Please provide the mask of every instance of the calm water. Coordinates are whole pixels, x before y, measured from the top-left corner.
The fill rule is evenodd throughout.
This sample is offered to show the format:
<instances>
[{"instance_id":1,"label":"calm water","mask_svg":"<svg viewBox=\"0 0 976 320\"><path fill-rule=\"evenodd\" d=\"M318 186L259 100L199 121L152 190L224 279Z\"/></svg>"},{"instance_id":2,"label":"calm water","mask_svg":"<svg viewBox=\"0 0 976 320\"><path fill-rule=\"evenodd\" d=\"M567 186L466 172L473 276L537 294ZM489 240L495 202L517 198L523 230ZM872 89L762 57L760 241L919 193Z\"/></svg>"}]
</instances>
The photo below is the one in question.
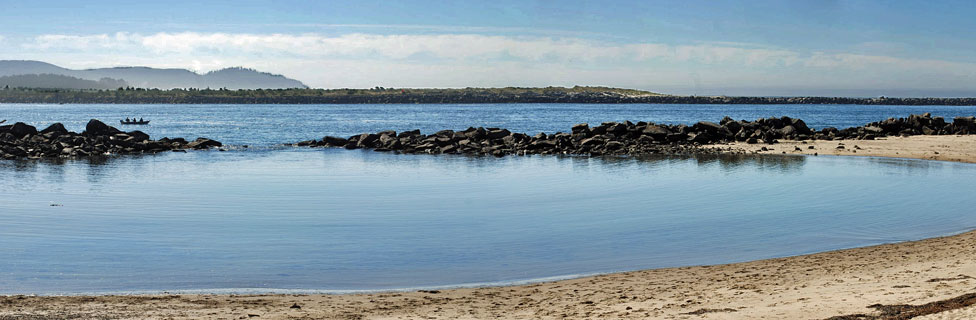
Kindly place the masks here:
<instances>
[{"instance_id":1,"label":"calm water","mask_svg":"<svg viewBox=\"0 0 976 320\"><path fill-rule=\"evenodd\" d=\"M182 291L198 292L328 292L515 283L635 269L734 262L917 239L960 232L976 228L975 165L895 159L819 157L596 158L541 156L496 158L407 155L333 149L253 148L226 152L210 151L71 161L0 161L0 293L93 293ZM803 118L816 127L857 125L887 117L926 112L947 116L976 114L974 107L593 105L158 106L0 105L0 118L43 125L62 120L72 130L80 130L89 118L115 119L135 115L153 119L153 125L142 129L154 136L213 137L228 143L267 146L317 137L383 130L463 128L469 125L504 127L526 132L566 130L573 123L632 119L688 123L730 115L746 119L785 115Z\"/></svg>"},{"instance_id":2,"label":"calm water","mask_svg":"<svg viewBox=\"0 0 976 320\"><path fill-rule=\"evenodd\" d=\"M584 122L595 123L624 120L690 124L699 121L718 121L727 115L737 119L754 120L761 117L786 116L804 119L810 127L819 128L830 126L845 128L893 117L900 117L927 112L947 117L976 115L976 106L874 106L852 105L701 105L633 104L628 105L570 104L536 104L392 105L38 105L0 104L0 119L26 122L41 128L55 122L63 122L70 131L81 131L89 119L96 118L113 125L127 117L142 117L153 121L150 126L124 126L126 130L141 129L157 139L162 136L192 138L200 136L216 139L227 144L248 144L252 146L268 146L317 138L327 135L347 136L390 129L398 131L420 129L426 134L445 129L463 130L469 126L499 127L526 133L569 131L573 124Z\"/></svg>"},{"instance_id":3,"label":"calm water","mask_svg":"<svg viewBox=\"0 0 976 320\"><path fill-rule=\"evenodd\" d=\"M528 280L647 268L734 262L915 239L961 232L976 226L975 166L967 164L864 158L766 156L762 157L658 158L635 159L540 156L495 158L401 155L364 151L294 149L273 151L198 152L112 159L105 162L71 161L59 165L45 162L0 162L0 244L0 293L88 293L197 290L216 292L367 290L510 283Z\"/></svg>"}]
</instances>

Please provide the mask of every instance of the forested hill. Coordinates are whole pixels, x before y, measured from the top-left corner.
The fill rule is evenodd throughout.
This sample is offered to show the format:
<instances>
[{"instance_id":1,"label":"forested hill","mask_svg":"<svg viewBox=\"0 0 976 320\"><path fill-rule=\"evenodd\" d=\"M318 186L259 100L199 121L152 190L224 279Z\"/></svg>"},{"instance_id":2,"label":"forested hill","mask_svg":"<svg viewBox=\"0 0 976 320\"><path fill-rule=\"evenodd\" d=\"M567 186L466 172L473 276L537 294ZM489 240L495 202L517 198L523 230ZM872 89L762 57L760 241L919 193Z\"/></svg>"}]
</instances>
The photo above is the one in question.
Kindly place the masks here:
<instances>
[{"instance_id":1,"label":"forested hill","mask_svg":"<svg viewBox=\"0 0 976 320\"><path fill-rule=\"evenodd\" d=\"M0 88L47 88L70 89L75 89L79 90L83 89L106 90L129 86L125 81L116 79L106 78L99 79L98 81L81 79L69 76L50 74L26 74L24 75L0 76Z\"/></svg>"},{"instance_id":2,"label":"forested hill","mask_svg":"<svg viewBox=\"0 0 976 320\"><path fill-rule=\"evenodd\" d=\"M155 104L370 104L469 103L641 103L664 104L856 104L879 105L976 105L976 98L884 98L814 97L737 97L715 96L681 96L665 95L644 91L602 87L490 88L440 89L397 89L376 87L372 89L332 89L216 90L176 89L172 90L138 89L104 90L0 89L0 103L44 103Z\"/></svg>"},{"instance_id":3,"label":"forested hill","mask_svg":"<svg viewBox=\"0 0 976 320\"><path fill-rule=\"evenodd\" d=\"M78 70L63 68L46 62L26 60L0 60L0 76L43 75L58 75L94 81L99 81L104 78L115 79L122 81L133 87L166 89L181 88L214 88L249 89L308 88L302 82L279 75L267 73L240 67L223 69L200 74L184 69L164 69L144 67L123 67L101 68Z\"/></svg>"}]
</instances>

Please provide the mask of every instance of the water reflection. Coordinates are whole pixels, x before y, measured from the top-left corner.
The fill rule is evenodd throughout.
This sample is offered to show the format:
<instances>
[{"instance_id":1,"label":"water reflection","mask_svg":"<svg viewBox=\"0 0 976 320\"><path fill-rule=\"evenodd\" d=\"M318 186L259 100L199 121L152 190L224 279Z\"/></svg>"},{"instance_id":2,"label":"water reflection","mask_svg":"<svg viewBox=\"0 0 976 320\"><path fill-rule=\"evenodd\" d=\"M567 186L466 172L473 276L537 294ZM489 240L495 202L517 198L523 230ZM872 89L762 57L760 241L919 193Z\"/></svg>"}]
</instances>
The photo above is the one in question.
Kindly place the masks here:
<instances>
[{"instance_id":1,"label":"water reflection","mask_svg":"<svg viewBox=\"0 0 976 320\"><path fill-rule=\"evenodd\" d=\"M973 224L975 165L867 158L764 155L709 155L618 157L547 156L475 157L448 155L407 155L344 149L287 149L274 151L194 152L78 160L0 161L0 241L6 248L0 251L0 293L21 293L232 288L373 289L482 282L493 283L596 272L739 261L942 235ZM944 204L943 209L917 215L934 203Z\"/></svg>"},{"instance_id":2,"label":"water reflection","mask_svg":"<svg viewBox=\"0 0 976 320\"><path fill-rule=\"evenodd\" d=\"M319 158L323 166L329 166L335 156L354 157L365 166L375 166L378 161L407 164L420 167L438 167L447 171L467 169L497 169L500 163L516 163L520 161L539 161L543 159L553 159L558 164L570 165L578 170L590 170L591 166L608 172L638 166L649 172L678 165L694 164L704 168L717 168L726 173L740 172L744 169L785 174L798 172L808 162L809 156L793 155L720 154L678 154L674 155L654 154L635 156L603 156L597 157L573 155L541 155L511 156L500 158L482 155L411 155L391 153L382 153L364 150L320 149L301 150L292 148L280 149L268 149L234 150L218 154L214 151L183 154L155 154L93 157L78 159L48 159L0 161L0 173L15 180L34 179L43 173L48 184L65 182L66 166L83 170L89 183L98 184L123 170L130 173L143 171L148 163L155 161L183 161L188 165L197 165L202 161L254 161L273 156L278 152L296 152ZM933 167L942 168L946 163L905 159L866 157L859 159L875 165L879 168L887 168L889 174L904 174L928 170Z\"/></svg>"}]
</instances>

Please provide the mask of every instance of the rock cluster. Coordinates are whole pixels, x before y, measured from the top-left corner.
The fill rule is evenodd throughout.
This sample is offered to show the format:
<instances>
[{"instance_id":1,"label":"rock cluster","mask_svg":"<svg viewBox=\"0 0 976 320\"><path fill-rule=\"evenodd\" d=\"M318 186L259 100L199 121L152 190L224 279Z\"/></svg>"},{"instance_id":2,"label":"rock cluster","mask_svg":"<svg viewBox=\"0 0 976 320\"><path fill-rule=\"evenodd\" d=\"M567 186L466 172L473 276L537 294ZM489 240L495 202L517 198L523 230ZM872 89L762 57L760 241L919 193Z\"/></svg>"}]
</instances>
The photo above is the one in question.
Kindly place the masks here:
<instances>
[{"instance_id":1,"label":"rock cluster","mask_svg":"<svg viewBox=\"0 0 976 320\"><path fill-rule=\"evenodd\" d=\"M874 137L893 136L930 135L957 135L976 134L976 117L955 117L951 123L940 117L932 117L930 113L926 113L921 115L911 115L907 118L890 118L886 120L877 122L873 122L861 127L849 128L838 132L847 137L862 139L873 139Z\"/></svg>"},{"instance_id":2,"label":"rock cluster","mask_svg":"<svg viewBox=\"0 0 976 320\"><path fill-rule=\"evenodd\" d=\"M512 154L557 154L616 155L702 153L716 152L721 150L701 146L736 141L750 143L775 143L779 140L808 140L873 139L880 136L926 134L965 134L976 133L973 117L957 118L951 123L946 123L944 119L924 114L898 119L890 119L860 127L843 129L827 128L817 131L808 127L803 120L786 117L760 119L753 121L736 121L728 117L717 123L703 121L690 126L684 125L657 124L648 122L607 122L592 127L587 124L578 124L572 127L570 132L549 134L542 133L532 136L499 128L471 128L461 131L443 130L430 135L424 135L418 130L397 133L393 130L355 135L347 138L327 136L319 140L300 141L296 146L323 147L340 147L348 149L368 149L406 153L451 154L466 154L502 156Z\"/></svg>"},{"instance_id":3,"label":"rock cluster","mask_svg":"<svg viewBox=\"0 0 976 320\"><path fill-rule=\"evenodd\" d=\"M777 139L792 140L841 140L845 139L872 140L877 137L896 136L976 134L975 117L956 117L951 123L940 117L934 117L929 113L919 115L911 115L906 118L892 118L882 121L870 123L863 126L840 129L829 127L816 131L809 129L802 120L787 117L760 119L751 122L741 121L734 121L727 117L721 121L721 126L735 133L734 140L752 143L774 143Z\"/></svg>"},{"instance_id":4,"label":"rock cluster","mask_svg":"<svg viewBox=\"0 0 976 320\"><path fill-rule=\"evenodd\" d=\"M222 146L220 142L204 138L189 142L182 138L151 140L150 136L140 131L123 132L100 121L92 119L87 123L85 132L79 133L70 132L60 123L55 123L44 129L39 131L34 127L20 122L10 125L0 126L0 156L4 159L33 158L84 157L102 155L116 155L152 153L190 149L204 149Z\"/></svg>"}]
</instances>

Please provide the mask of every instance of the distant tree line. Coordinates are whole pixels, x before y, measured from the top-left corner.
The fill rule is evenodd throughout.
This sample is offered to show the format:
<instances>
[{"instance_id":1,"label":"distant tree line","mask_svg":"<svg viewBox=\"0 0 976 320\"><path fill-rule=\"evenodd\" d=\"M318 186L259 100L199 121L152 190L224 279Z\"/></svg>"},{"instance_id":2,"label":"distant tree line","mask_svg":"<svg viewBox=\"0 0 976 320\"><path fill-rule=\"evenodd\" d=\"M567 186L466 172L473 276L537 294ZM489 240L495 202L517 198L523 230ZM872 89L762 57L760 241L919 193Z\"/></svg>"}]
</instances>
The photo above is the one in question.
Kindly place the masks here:
<instances>
[{"instance_id":1,"label":"distant tree line","mask_svg":"<svg viewBox=\"0 0 976 320\"><path fill-rule=\"evenodd\" d=\"M569 88L559 87L523 88L518 87L496 88L425 89L375 87L368 89L276 89L230 90L226 88L202 89L191 88L166 90L139 88L127 86L111 90L37 89L4 87L0 92L0 103L37 103L162 104L368 104L389 103L393 104L440 103L641 103L664 104L856 104L879 105L976 105L976 98L888 98L814 97L738 97L716 96L684 96L664 95L646 91L603 87L588 87L578 86Z\"/></svg>"}]
</instances>

